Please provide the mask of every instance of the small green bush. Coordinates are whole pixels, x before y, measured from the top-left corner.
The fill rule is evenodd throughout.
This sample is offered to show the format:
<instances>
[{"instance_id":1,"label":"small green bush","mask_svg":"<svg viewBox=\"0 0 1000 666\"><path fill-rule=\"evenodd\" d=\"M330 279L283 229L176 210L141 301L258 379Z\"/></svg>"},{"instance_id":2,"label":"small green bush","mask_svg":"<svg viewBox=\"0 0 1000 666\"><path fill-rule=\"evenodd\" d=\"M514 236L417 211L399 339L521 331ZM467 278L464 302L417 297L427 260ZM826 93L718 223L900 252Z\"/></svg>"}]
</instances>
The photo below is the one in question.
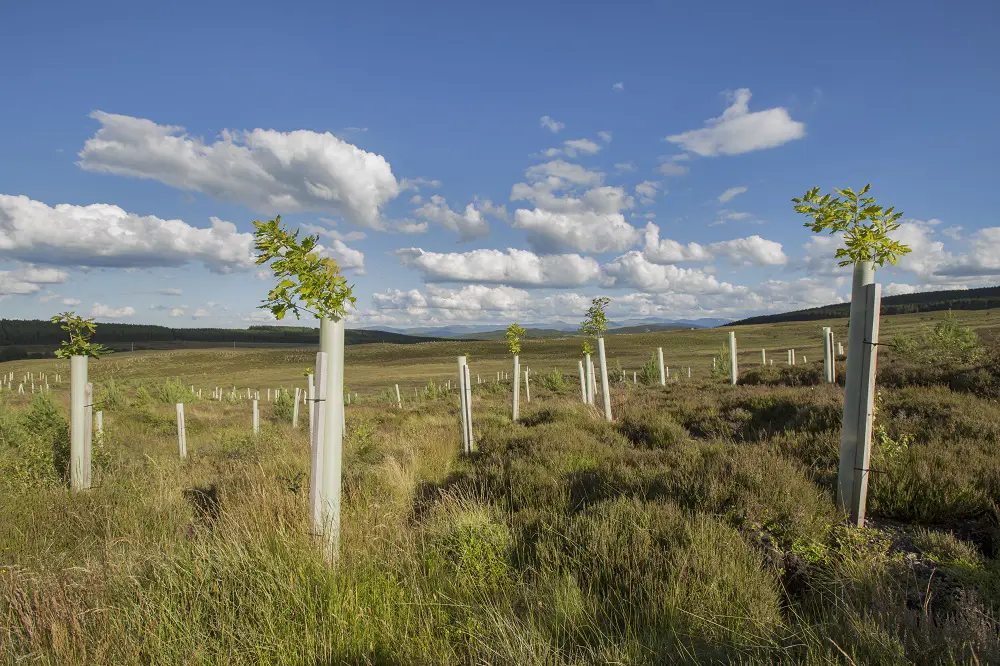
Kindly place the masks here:
<instances>
[{"instance_id":1,"label":"small green bush","mask_svg":"<svg viewBox=\"0 0 1000 666\"><path fill-rule=\"evenodd\" d=\"M660 378L658 356L657 354L653 354L649 360L641 368L639 372L638 378L643 384L650 385L659 383Z\"/></svg>"},{"instance_id":2,"label":"small green bush","mask_svg":"<svg viewBox=\"0 0 1000 666\"><path fill-rule=\"evenodd\" d=\"M272 419L279 422L290 422L292 418L294 406L294 398L288 391L280 390L275 400L272 411Z\"/></svg>"},{"instance_id":3,"label":"small green bush","mask_svg":"<svg viewBox=\"0 0 1000 666\"><path fill-rule=\"evenodd\" d=\"M728 345L723 345L716 354L715 361L711 374L712 378L723 379L729 379L731 366L730 359L730 353Z\"/></svg>"},{"instance_id":4,"label":"small green bush","mask_svg":"<svg viewBox=\"0 0 1000 666\"><path fill-rule=\"evenodd\" d=\"M166 381L158 387L156 397L160 401L170 404L185 403L189 403L195 401L195 393L187 386L183 385L179 379Z\"/></svg>"},{"instance_id":5,"label":"small green bush","mask_svg":"<svg viewBox=\"0 0 1000 666\"><path fill-rule=\"evenodd\" d=\"M977 333L969 327L961 326L956 316L950 310L945 317L932 327L924 329L919 335L896 335L891 342L893 350L902 356L926 363L973 363L985 355L985 349Z\"/></svg>"},{"instance_id":6,"label":"small green bush","mask_svg":"<svg viewBox=\"0 0 1000 666\"><path fill-rule=\"evenodd\" d=\"M563 390L566 384L564 376L558 368L554 368L549 374L540 374L540 379L543 386L547 389L554 392L559 392Z\"/></svg>"},{"instance_id":7,"label":"small green bush","mask_svg":"<svg viewBox=\"0 0 1000 666\"><path fill-rule=\"evenodd\" d=\"M102 382L99 387L99 392L95 399L98 404L98 408L104 411L116 411L128 407L128 400L124 384L115 381L113 378L105 382Z\"/></svg>"}]
</instances>

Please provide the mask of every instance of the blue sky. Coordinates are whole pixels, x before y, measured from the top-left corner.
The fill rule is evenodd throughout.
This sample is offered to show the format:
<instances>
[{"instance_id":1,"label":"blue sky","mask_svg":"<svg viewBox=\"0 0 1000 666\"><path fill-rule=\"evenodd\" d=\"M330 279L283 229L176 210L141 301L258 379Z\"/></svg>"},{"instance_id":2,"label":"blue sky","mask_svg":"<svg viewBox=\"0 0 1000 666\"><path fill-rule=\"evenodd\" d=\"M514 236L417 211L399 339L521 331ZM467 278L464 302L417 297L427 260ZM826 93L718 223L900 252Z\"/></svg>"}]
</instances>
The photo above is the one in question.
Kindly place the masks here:
<instances>
[{"instance_id":1,"label":"blue sky","mask_svg":"<svg viewBox=\"0 0 1000 666\"><path fill-rule=\"evenodd\" d=\"M618 3L190 3L4 3L0 24L0 317L40 318L68 308L107 320L183 325L241 326L268 321L257 306L269 287L249 258L251 222L275 215L320 237L355 285L358 307L350 326L578 320L592 296L609 295L613 317L732 317L813 306L847 298L849 282L831 260L837 239L811 235L789 201L809 188L873 185L875 197L907 214L899 236L915 250L896 267L879 272L887 294L1000 283L1000 227L994 201L1000 52L994 32L1000 12L992 3Z\"/></svg>"}]
</instances>

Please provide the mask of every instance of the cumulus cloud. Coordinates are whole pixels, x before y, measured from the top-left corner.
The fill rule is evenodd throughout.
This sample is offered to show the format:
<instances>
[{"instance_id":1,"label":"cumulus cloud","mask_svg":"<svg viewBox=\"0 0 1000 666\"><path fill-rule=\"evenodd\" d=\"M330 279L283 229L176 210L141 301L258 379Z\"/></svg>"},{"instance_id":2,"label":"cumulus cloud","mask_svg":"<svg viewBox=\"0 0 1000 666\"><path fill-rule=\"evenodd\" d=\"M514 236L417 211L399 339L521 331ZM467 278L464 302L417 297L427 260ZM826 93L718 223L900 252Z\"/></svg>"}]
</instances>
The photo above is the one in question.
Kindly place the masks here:
<instances>
[{"instance_id":1,"label":"cumulus cloud","mask_svg":"<svg viewBox=\"0 0 1000 666\"><path fill-rule=\"evenodd\" d=\"M212 217L210 228L196 228L180 220L169 220L129 213L115 205L97 204L82 206L61 203L53 207L25 196L0 195L0 256L53 265L72 265L119 268L181 265L190 261L201 261L212 271L224 273L253 266L253 235L239 232L234 224Z\"/></svg>"},{"instance_id":2,"label":"cumulus cloud","mask_svg":"<svg viewBox=\"0 0 1000 666\"><path fill-rule=\"evenodd\" d=\"M647 205L654 203L656 195L657 195L661 186L659 182L646 180L635 186L634 190L640 198L640 203Z\"/></svg>"},{"instance_id":3,"label":"cumulus cloud","mask_svg":"<svg viewBox=\"0 0 1000 666\"><path fill-rule=\"evenodd\" d=\"M316 250L323 257L329 257L336 261L339 267L344 271L353 270L359 275L365 275L364 264L364 253L359 250L351 248L340 240L334 239L327 245L317 245Z\"/></svg>"},{"instance_id":4,"label":"cumulus cloud","mask_svg":"<svg viewBox=\"0 0 1000 666\"><path fill-rule=\"evenodd\" d=\"M526 171L527 183L517 183L511 189L511 200L525 200L535 205L534 210L518 209L514 214L513 227L527 230L529 243L537 252L552 253L567 250L582 252L619 252L634 245L640 239L640 232L627 222L621 211L634 207L634 200L623 188L603 185L603 173L585 169L578 165L557 160L531 167Z\"/></svg>"},{"instance_id":5,"label":"cumulus cloud","mask_svg":"<svg viewBox=\"0 0 1000 666\"><path fill-rule=\"evenodd\" d=\"M182 126L158 124L147 119L96 111L89 115L102 125L96 134L85 142L78 165L87 170L158 181L177 189L201 192L214 198L230 200L262 213L313 211L335 213L356 224L380 229L380 208L400 193L401 188L384 157L361 149L331 134L302 130L288 132L260 129L245 131L224 130L217 141L209 143L187 134Z\"/></svg>"},{"instance_id":6,"label":"cumulus cloud","mask_svg":"<svg viewBox=\"0 0 1000 666\"><path fill-rule=\"evenodd\" d=\"M680 154L667 157L660 157L661 163L657 170L663 175L670 177L682 176L688 173L689 167L681 163L688 161L690 157L687 153Z\"/></svg>"},{"instance_id":7,"label":"cumulus cloud","mask_svg":"<svg viewBox=\"0 0 1000 666\"><path fill-rule=\"evenodd\" d=\"M374 294L372 300L373 310L359 314L358 319L369 324L403 323L412 322L415 316L425 323L438 323L488 321L499 317L514 318L524 321L535 321L556 316L577 316L590 305L591 297L580 294L561 293L539 296L525 290L507 286L468 285L456 288L447 288L431 284L423 290L404 290L390 289Z\"/></svg>"},{"instance_id":8,"label":"cumulus cloud","mask_svg":"<svg viewBox=\"0 0 1000 666\"><path fill-rule=\"evenodd\" d=\"M616 92L623 92L625 88L625 84L622 82L617 82L612 85L612 90Z\"/></svg>"},{"instance_id":9,"label":"cumulus cloud","mask_svg":"<svg viewBox=\"0 0 1000 666\"><path fill-rule=\"evenodd\" d=\"M750 89L742 88L732 94L732 103L719 117L708 120L705 127L666 137L668 141L700 156L707 157L722 155L734 155L764 149L776 147L805 136L805 124L792 119L785 108L779 107L753 112L749 112Z\"/></svg>"},{"instance_id":10,"label":"cumulus cloud","mask_svg":"<svg viewBox=\"0 0 1000 666\"><path fill-rule=\"evenodd\" d=\"M136 310L131 306L126 306L118 308L95 302L92 307L88 316L94 318L107 319L122 318L126 318L134 316Z\"/></svg>"},{"instance_id":11,"label":"cumulus cloud","mask_svg":"<svg viewBox=\"0 0 1000 666\"><path fill-rule=\"evenodd\" d=\"M672 264L656 264L648 261L641 251L630 251L603 266L603 285L607 287L629 287L652 293L663 292L673 292L703 294L719 293L738 294L751 293L747 288L720 281L714 276L700 269L682 268Z\"/></svg>"},{"instance_id":12,"label":"cumulus cloud","mask_svg":"<svg viewBox=\"0 0 1000 666\"><path fill-rule=\"evenodd\" d=\"M565 248L591 253L619 252L635 245L641 239L641 232L626 221L622 213L601 213L589 211L563 213L539 209L520 209L515 212L513 227L527 230L529 243L539 252L553 252Z\"/></svg>"},{"instance_id":13,"label":"cumulus cloud","mask_svg":"<svg viewBox=\"0 0 1000 666\"><path fill-rule=\"evenodd\" d=\"M554 133L557 133L566 126L564 123L554 120L550 116L546 115L541 117L540 122L540 126L549 130Z\"/></svg>"},{"instance_id":14,"label":"cumulus cloud","mask_svg":"<svg viewBox=\"0 0 1000 666\"><path fill-rule=\"evenodd\" d=\"M600 152L602 146L593 140L585 138L580 139L566 140L561 148L550 148L543 151L543 155L550 158L564 155L571 158L580 155L592 155ZM608 134L608 141L610 141L610 134L606 133L601 134Z\"/></svg>"},{"instance_id":15,"label":"cumulus cloud","mask_svg":"<svg viewBox=\"0 0 1000 666\"><path fill-rule=\"evenodd\" d=\"M15 270L0 270L0 298L17 295L23 295L34 294L41 290L41 285L62 283L69 277L67 272L51 268L42 268L29 265L25 265ZM43 297L44 301L59 297L54 294L47 298Z\"/></svg>"},{"instance_id":16,"label":"cumulus cloud","mask_svg":"<svg viewBox=\"0 0 1000 666\"><path fill-rule=\"evenodd\" d=\"M767 266L784 265L788 263L788 257L784 254L781 243L765 239L757 235L712 243L704 245L693 242L682 244L675 240L659 238L659 226L648 222L643 234L644 238L643 256L652 263L665 264L692 262L706 262L718 258L724 258L734 265L748 265Z\"/></svg>"},{"instance_id":17,"label":"cumulus cloud","mask_svg":"<svg viewBox=\"0 0 1000 666\"><path fill-rule=\"evenodd\" d=\"M729 188L719 195L718 200L721 203L726 203L735 197L748 191L748 187L744 186L735 187Z\"/></svg>"},{"instance_id":18,"label":"cumulus cloud","mask_svg":"<svg viewBox=\"0 0 1000 666\"><path fill-rule=\"evenodd\" d=\"M435 194L431 199L416 209L415 214L420 217L458 234L460 241L469 241L489 235L489 225L481 211L477 209L475 203L469 203L462 213L451 210L444 198Z\"/></svg>"},{"instance_id":19,"label":"cumulus cloud","mask_svg":"<svg viewBox=\"0 0 1000 666\"><path fill-rule=\"evenodd\" d=\"M611 131L598 131L598 136L602 141L606 143L611 143L613 135Z\"/></svg>"},{"instance_id":20,"label":"cumulus cloud","mask_svg":"<svg viewBox=\"0 0 1000 666\"><path fill-rule=\"evenodd\" d=\"M169 314L170 317L180 317L185 315L185 310L182 308L171 308Z\"/></svg>"},{"instance_id":21,"label":"cumulus cloud","mask_svg":"<svg viewBox=\"0 0 1000 666\"><path fill-rule=\"evenodd\" d=\"M429 223L425 221L423 222L409 221L400 221L394 226L394 230L401 233L416 234L426 233L429 229Z\"/></svg>"},{"instance_id":22,"label":"cumulus cloud","mask_svg":"<svg viewBox=\"0 0 1000 666\"><path fill-rule=\"evenodd\" d=\"M299 227L308 234L313 234L347 242L353 242L363 240L368 237L365 232L357 230L351 231L345 234L335 229L307 223L303 223ZM330 224L335 224L335 222L326 218L320 218L320 221Z\"/></svg>"},{"instance_id":23,"label":"cumulus cloud","mask_svg":"<svg viewBox=\"0 0 1000 666\"><path fill-rule=\"evenodd\" d=\"M81 301L79 299L71 298L65 298L60 302L65 306L76 306L81 304Z\"/></svg>"},{"instance_id":24,"label":"cumulus cloud","mask_svg":"<svg viewBox=\"0 0 1000 666\"><path fill-rule=\"evenodd\" d=\"M413 178L405 178L400 181L399 188L402 191L408 190L419 191L421 187L427 186L433 188L439 188L441 185L441 181L437 179L429 179L421 177L417 177Z\"/></svg>"},{"instance_id":25,"label":"cumulus cloud","mask_svg":"<svg viewBox=\"0 0 1000 666\"><path fill-rule=\"evenodd\" d=\"M506 252L488 249L481 249L463 253L444 253L428 252L418 248L408 248L394 251L403 265L421 271L426 282L441 282L448 281L505 284L519 286L569 287L581 285L597 278L600 272L598 263L593 259L574 254L540 256L528 251L510 248Z\"/></svg>"}]
</instances>

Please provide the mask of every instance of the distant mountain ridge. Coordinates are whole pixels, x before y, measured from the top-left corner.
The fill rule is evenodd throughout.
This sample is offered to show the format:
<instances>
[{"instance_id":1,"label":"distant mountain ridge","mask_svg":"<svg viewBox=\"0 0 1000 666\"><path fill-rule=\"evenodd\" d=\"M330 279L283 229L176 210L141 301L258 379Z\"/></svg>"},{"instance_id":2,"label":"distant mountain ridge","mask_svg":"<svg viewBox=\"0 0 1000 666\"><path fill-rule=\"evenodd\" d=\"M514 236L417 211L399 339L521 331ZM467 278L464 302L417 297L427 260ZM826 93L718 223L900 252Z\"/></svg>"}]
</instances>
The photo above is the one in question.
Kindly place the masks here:
<instances>
[{"instance_id":1,"label":"distant mountain ridge","mask_svg":"<svg viewBox=\"0 0 1000 666\"><path fill-rule=\"evenodd\" d=\"M694 328L712 328L727 324L732 320L721 318L710 318L671 320L654 317L638 317L609 322L608 329L609 334L650 332ZM441 338L458 339L498 339L503 337L505 328L498 328L496 324L458 324L444 327L437 326L397 328L393 327L369 327L363 330L377 330L409 335L423 335ZM527 336L536 338L545 337L561 337L575 335L579 330L579 323L557 321L538 324L519 322L528 331Z\"/></svg>"},{"instance_id":2,"label":"distant mountain ridge","mask_svg":"<svg viewBox=\"0 0 1000 666\"><path fill-rule=\"evenodd\" d=\"M955 310L975 310L1000 308L1000 286L962 290L932 291L883 297L880 312L884 315L937 311L950 309ZM750 325L849 317L851 303L840 303L777 314L757 316L735 321L729 325Z\"/></svg>"}]
</instances>

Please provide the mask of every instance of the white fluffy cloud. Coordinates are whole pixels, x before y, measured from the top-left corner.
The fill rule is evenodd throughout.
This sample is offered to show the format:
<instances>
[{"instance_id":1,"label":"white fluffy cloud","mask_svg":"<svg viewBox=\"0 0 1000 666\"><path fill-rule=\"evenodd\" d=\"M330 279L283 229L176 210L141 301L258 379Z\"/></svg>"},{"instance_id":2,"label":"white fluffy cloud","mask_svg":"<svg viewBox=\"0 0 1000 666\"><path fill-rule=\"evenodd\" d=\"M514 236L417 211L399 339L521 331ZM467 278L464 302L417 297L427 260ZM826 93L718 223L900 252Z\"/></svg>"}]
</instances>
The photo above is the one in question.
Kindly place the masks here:
<instances>
[{"instance_id":1,"label":"white fluffy cloud","mask_svg":"<svg viewBox=\"0 0 1000 666\"><path fill-rule=\"evenodd\" d=\"M354 230L347 233L343 233L335 229L307 223L303 223L299 225L301 229L307 233L319 235L346 242L352 242L367 239L367 235L364 231ZM324 218L319 220L327 224L336 224L335 221Z\"/></svg>"},{"instance_id":2,"label":"white fluffy cloud","mask_svg":"<svg viewBox=\"0 0 1000 666\"><path fill-rule=\"evenodd\" d=\"M451 210L444 198L435 194L432 198L415 210L416 215L458 234L460 241L469 241L489 235L489 225L480 210L478 210L475 203L468 204L462 213Z\"/></svg>"},{"instance_id":3,"label":"white fluffy cloud","mask_svg":"<svg viewBox=\"0 0 1000 666\"><path fill-rule=\"evenodd\" d=\"M735 197L748 191L748 187L744 186L735 187L729 188L719 195L718 200L721 203L726 203Z\"/></svg>"},{"instance_id":4,"label":"white fluffy cloud","mask_svg":"<svg viewBox=\"0 0 1000 666\"><path fill-rule=\"evenodd\" d=\"M0 270L0 299L8 296L34 294L41 290L41 285L62 283L69 277L67 272L51 268L41 268L29 265L13 270ZM44 298L44 302L52 298Z\"/></svg>"},{"instance_id":5,"label":"white fluffy cloud","mask_svg":"<svg viewBox=\"0 0 1000 666\"><path fill-rule=\"evenodd\" d=\"M603 173L585 169L578 165L557 160L531 167L526 171L527 183L517 183L511 189L511 200L525 200L535 205L534 210L520 209L514 212L513 227L527 230L529 242L537 252L551 253L567 250L598 253L622 251L635 245L641 237L641 233L626 221L621 211L634 207L634 200L623 188L603 185Z\"/></svg>"},{"instance_id":6,"label":"white fluffy cloud","mask_svg":"<svg viewBox=\"0 0 1000 666\"><path fill-rule=\"evenodd\" d=\"M634 191L640 198L640 203L646 205L653 204L661 186L660 182L647 180L642 182L635 186Z\"/></svg>"},{"instance_id":7,"label":"white fluffy cloud","mask_svg":"<svg viewBox=\"0 0 1000 666\"><path fill-rule=\"evenodd\" d=\"M721 116L706 121L706 127L668 136L667 140L691 152L704 157L723 155L734 155L779 146L805 136L805 124L794 120L782 106L750 113L748 105L751 95L750 89L742 88L732 94L732 103Z\"/></svg>"},{"instance_id":8,"label":"white fluffy cloud","mask_svg":"<svg viewBox=\"0 0 1000 666\"><path fill-rule=\"evenodd\" d=\"M600 272L598 263L593 259L574 254L540 256L528 251L510 248L505 253L498 250L483 249L462 253L442 253L428 252L418 248L399 249L395 252L403 265L420 271L427 282L445 281L492 283L522 286L571 287L581 285L597 278Z\"/></svg>"},{"instance_id":9,"label":"white fluffy cloud","mask_svg":"<svg viewBox=\"0 0 1000 666\"><path fill-rule=\"evenodd\" d=\"M602 141L609 144L612 140L613 135L611 131L598 131L598 136Z\"/></svg>"},{"instance_id":10,"label":"white fluffy cloud","mask_svg":"<svg viewBox=\"0 0 1000 666\"><path fill-rule=\"evenodd\" d=\"M549 130L554 133L557 133L566 126L564 123L555 120L549 116L547 115L541 117L540 122L540 126Z\"/></svg>"},{"instance_id":11,"label":"white fluffy cloud","mask_svg":"<svg viewBox=\"0 0 1000 666\"><path fill-rule=\"evenodd\" d=\"M682 176L688 173L689 167L681 163L687 161L691 158L687 153L680 154L667 157L661 157L661 163L657 170L663 175L670 177Z\"/></svg>"},{"instance_id":12,"label":"white fluffy cloud","mask_svg":"<svg viewBox=\"0 0 1000 666\"><path fill-rule=\"evenodd\" d=\"M710 261L717 258L725 258L733 265L748 265L771 266L788 264L788 260L780 243L768 240L756 235L703 245L695 242L683 244L671 239L659 239L659 226L648 222L643 234L644 238L643 255L648 262L663 264Z\"/></svg>"},{"instance_id":13,"label":"white fluffy cloud","mask_svg":"<svg viewBox=\"0 0 1000 666\"><path fill-rule=\"evenodd\" d=\"M136 310L131 306L126 306L118 308L95 302L90 310L89 317L105 319L126 318L134 316Z\"/></svg>"},{"instance_id":14,"label":"white fluffy cloud","mask_svg":"<svg viewBox=\"0 0 1000 666\"><path fill-rule=\"evenodd\" d=\"M262 213L313 211L334 213L362 226L381 228L380 209L402 190L388 163L381 155L365 151L331 134L303 130L280 132L275 130L223 131L219 139L211 144L186 134L183 127L159 124L146 119L95 111L90 115L103 126L84 145L78 164L86 170L159 181L177 189L201 192L215 198L231 200Z\"/></svg>"},{"instance_id":15,"label":"white fluffy cloud","mask_svg":"<svg viewBox=\"0 0 1000 666\"><path fill-rule=\"evenodd\" d=\"M121 267L177 266L190 261L201 261L211 270L224 273L253 266L253 235L239 232L233 224L213 217L210 228L196 228L180 220L169 220L129 213L114 205L96 204L81 206L62 204L52 207L24 196L0 195L0 256L53 265L75 265L101 267Z\"/></svg>"},{"instance_id":16,"label":"white fluffy cloud","mask_svg":"<svg viewBox=\"0 0 1000 666\"><path fill-rule=\"evenodd\" d=\"M365 275L364 264L364 253L359 250L351 248L338 239L334 239L327 245L318 245L317 250L321 256L328 257L334 259L343 271L352 270L361 275Z\"/></svg>"},{"instance_id":17,"label":"white fluffy cloud","mask_svg":"<svg viewBox=\"0 0 1000 666\"><path fill-rule=\"evenodd\" d=\"M564 248L591 253L620 252L635 245L641 238L641 232L626 221L622 213L601 213L589 211L562 213L539 209L530 210L520 209L515 212L513 227L526 230L530 244L540 252L552 252Z\"/></svg>"},{"instance_id":18,"label":"white fluffy cloud","mask_svg":"<svg viewBox=\"0 0 1000 666\"><path fill-rule=\"evenodd\" d=\"M592 155L600 152L602 146L593 140L585 138L580 139L566 140L561 148L550 148L543 151L543 155L550 158L564 155L571 158L580 155ZM610 141L610 133L602 133L608 135L606 141Z\"/></svg>"},{"instance_id":19,"label":"white fluffy cloud","mask_svg":"<svg viewBox=\"0 0 1000 666\"><path fill-rule=\"evenodd\" d=\"M359 320L371 324L407 324L418 316L421 322L430 324L481 321L490 321L499 317L533 321L559 316L577 317L590 306L591 298L580 294L558 294L539 296L525 290L506 286L467 285L457 288L447 288L431 284L423 290L405 290L390 289L374 294L372 300L373 310L359 315Z\"/></svg>"},{"instance_id":20,"label":"white fluffy cloud","mask_svg":"<svg viewBox=\"0 0 1000 666\"><path fill-rule=\"evenodd\" d=\"M629 287L639 289L645 292L673 292L697 294L732 293L750 293L747 288L720 281L714 276L701 270L681 268L672 264L663 265L649 262L640 251L632 251L616 258L603 266L603 284L607 287Z\"/></svg>"},{"instance_id":21,"label":"white fluffy cloud","mask_svg":"<svg viewBox=\"0 0 1000 666\"><path fill-rule=\"evenodd\" d=\"M616 92L623 92L625 88L625 84L622 82L617 82L612 85L612 90Z\"/></svg>"},{"instance_id":22,"label":"white fluffy cloud","mask_svg":"<svg viewBox=\"0 0 1000 666\"><path fill-rule=\"evenodd\" d=\"M895 238L911 248L911 252L901 257L896 266L885 266L881 270L894 272L909 272L921 280L921 289L944 288L963 288L967 286L960 279L969 280L976 285L990 281L1000 274L1000 227L985 228L954 242L967 247L965 252L950 251L938 234L939 220L904 219L894 234ZM843 234L812 236L805 245L804 269L812 275L837 275L850 273L850 267L838 267L834 254L843 244ZM897 285L901 289L907 285ZM947 238L953 236L943 233Z\"/></svg>"}]
</instances>

